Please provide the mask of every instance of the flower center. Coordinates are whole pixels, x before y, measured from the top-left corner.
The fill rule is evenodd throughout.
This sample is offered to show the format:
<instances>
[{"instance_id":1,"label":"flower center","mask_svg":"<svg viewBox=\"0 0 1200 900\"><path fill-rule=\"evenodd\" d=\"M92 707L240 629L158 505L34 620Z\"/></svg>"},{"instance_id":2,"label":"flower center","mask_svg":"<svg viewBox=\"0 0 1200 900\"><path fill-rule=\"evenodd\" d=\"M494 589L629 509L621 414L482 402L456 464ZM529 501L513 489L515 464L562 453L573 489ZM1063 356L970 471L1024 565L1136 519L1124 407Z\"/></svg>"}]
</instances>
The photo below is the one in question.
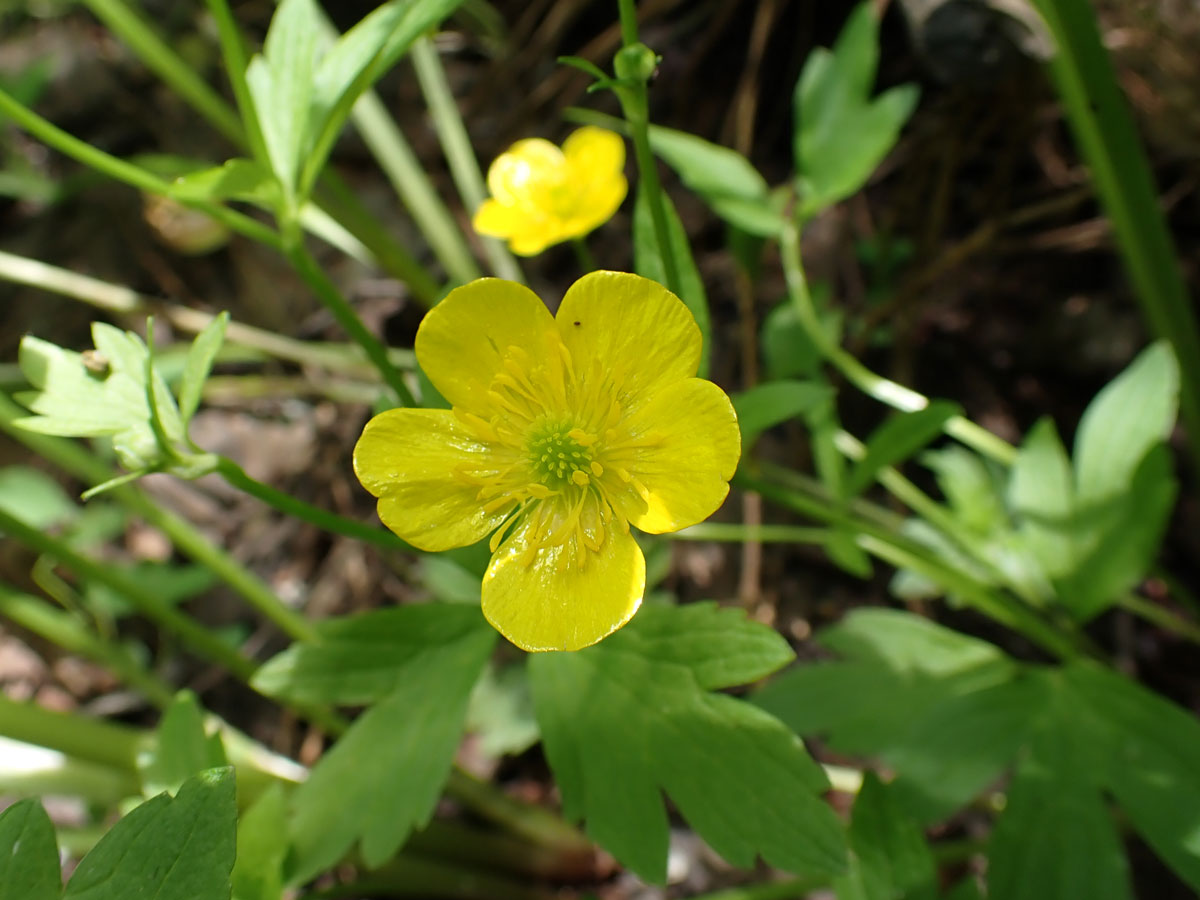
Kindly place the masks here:
<instances>
[{"instance_id":1,"label":"flower center","mask_svg":"<svg viewBox=\"0 0 1200 900\"><path fill-rule=\"evenodd\" d=\"M545 422L531 429L526 446L529 461L538 480L549 489L558 490L570 484L585 486L589 483L591 476L599 477L604 469L594 460L592 448L597 438L565 422Z\"/></svg>"}]
</instances>

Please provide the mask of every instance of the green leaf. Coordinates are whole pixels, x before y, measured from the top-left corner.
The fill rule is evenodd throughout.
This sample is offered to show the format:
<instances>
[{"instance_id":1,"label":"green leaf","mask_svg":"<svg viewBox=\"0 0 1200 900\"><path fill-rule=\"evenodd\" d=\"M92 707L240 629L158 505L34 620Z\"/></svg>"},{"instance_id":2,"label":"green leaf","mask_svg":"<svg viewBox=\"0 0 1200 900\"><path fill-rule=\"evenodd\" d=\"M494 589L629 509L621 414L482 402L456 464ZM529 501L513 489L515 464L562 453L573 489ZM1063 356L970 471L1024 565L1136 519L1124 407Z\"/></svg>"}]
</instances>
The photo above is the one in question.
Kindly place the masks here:
<instances>
[{"instance_id":1,"label":"green leaf","mask_svg":"<svg viewBox=\"0 0 1200 900\"><path fill-rule=\"evenodd\" d=\"M776 671L794 659L794 653L784 639L775 631L747 618L740 609L722 608L709 601L678 606L645 606L637 617L638 627L626 634L622 642L640 655L650 659L688 667L701 687L707 690L716 690L756 681Z\"/></svg>"},{"instance_id":2,"label":"green leaf","mask_svg":"<svg viewBox=\"0 0 1200 900\"><path fill-rule=\"evenodd\" d=\"M461 4L463 0L393 0L374 10L340 38L321 60L313 79L311 152L304 166L303 185L306 189L314 182L358 98L405 54L416 39L438 26Z\"/></svg>"},{"instance_id":3,"label":"green leaf","mask_svg":"<svg viewBox=\"0 0 1200 900\"><path fill-rule=\"evenodd\" d=\"M939 699L915 717L908 730L881 753L898 774L893 786L906 809L919 820L928 824L942 819L966 805L997 780L1027 740L1032 721L1046 708L1049 697L1044 679L1024 677Z\"/></svg>"},{"instance_id":4,"label":"green leaf","mask_svg":"<svg viewBox=\"0 0 1200 900\"><path fill-rule=\"evenodd\" d=\"M468 663L490 648L495 632L483 621L478 606L430 604L381 609L358 615L329 619L318 623L319 641L293 645L260 667L252 681L253 687L264 694L294 702L357 705L373 703L390 695L401 680L423 677L428 665L446 665L448 657Z\"/></svg>"},{"instance_id":5,"label":"green leaf","mask_svg":"<svg viewBox=\"0 0 1200 900\"><path fill-rule=\"evenodd\" d=\"M472 604L480 604L482 584L481 577L454 560L443 554L427 554L421 558L419 564L422 581L433 596L442 602Z\"/></svg>"},{"instance_id":6,"label":"green leaf","mask_svg":"<svg viewBox=\"0 0 1200 900\"><path fill-rule=\"evenodd\" d=\"M144 380L113 369L112 358L91 356L93 367L107 367L97 371L87 369L83 356L32 336L25 336L21 341L18 358L21 371L38 393L18 394L18 400L38 416L17 421L21 427L44 434L87 437L110 435L134 426L145 425L148 415L144 394Z\"/></svg>"},{"instance_id":7,"label":"green leaf","mask_svg":"<svg viewBox=\"0 0 1200 900\"><path fill-rule=\"evenodd\" d=\"M962 411L957 404L946 401L935 401L922 410L894 415L872 433L866 444L865 456L855 463L848 477L845 492L847 496L856 496L867 487L881 469L905 460L940 434L946 421Z\"/></svg>"},{"instance_id":8,"label":"green leaf","mask_svg":"<svg viewBox=\"0 0 1200 900\"><path fill-rule=\"evenodd\" d=\"M201 594L216 584L217 578L210 569L197 565L176 565L147 561L141 561L123 568L124 573L169 604L177 604ZM131 614L134 610L123 594L100 582L90 581L85 586L84 596L89 608L111 619Z\"/></svg>"},{"instance_id":9,"label":"green leaf","mask_svg":"<svg viewBox=\"0 0 1200 900\"><path fill-rule=\"evenodd\" d=\"M432 815L461 736L469 695L494 644L496 634L484 621L478 609L458 605L394 608L328 624L322 631L322 642L289 650L290 661L261 678L274 694L317 701L363 703L383 697L362 715L318 763L294 795L290 830L296 863L289 880L300 883L333 864L357 841L366 866L376 867L392 856L414 828L424 826Z\"/></svg>"},{"instance_id":10,"label":"green leaf","mask_svg":"<svg viewBox=\"0 0 1200 900\"><path fill-rule=\"evenodd\" d=\"M951 888L945 893L943 900L985 900L979 886L974 876L969 875Z\"/></svg>"},{"instance_id":11,"label":"green leaf","mask_svg":"<svg viewBox=\"0 0 1200 900\"><path fill-rule=\"evenodd\" d=\"M1135 829L1180 878L1200 893L1200 725L1193 715L1134 682L1092 664L1079 663L1067 667L1064 674L1075 701L1088 713L1099 746L1101 777L1107 790L1113 794Z\"/></svg>"},{"instance_id":12,"label":"green leaf","mask_svg":"<svg viewBox=\"0 0 1200 900\"><path fill-rule=\"evenodd\" d=\"M767 182L748 160L735 150L712 143L691 134L660 126L650 126L649 133L651 147L679 176L683 183L705 201L719 217L749 233L762 237L776 237L782 228L782 216L772 205Z\"/></svg>"},{"instance_id":13,"label":"green leaf","mask_svg":"<svg viewBox=\"0 0 1200 900\"><path fill-rule=\"evenodd\" d=\"M562 791L566 816L586 819L588 833L641 877L660 882L665 879L668 830L661 792L665 792L697 833L733 865L750 866L758 855L771 865L806 873L834 873L845 867L841 826L818 794L827 788L825 777L793 735L773 717L735 698L708 691L771 669L785 656L774 633L710 606L645 608L630 625L598 645L574 653L538 653L529 659L531 685L546 753ZM724 658L722 634L733 636L741 650Z\"/></svg>"},{"instance_id":14,"label":"green leaf","mask_svg":"<svg viewBox=\"0 0 1200 900\"><path fill-rule=\"evenodd\" d=\"M742 435L742 445L745 450L749 449L763 432L772 427L797 417L811 414L820 404L832 402L833 390L829 385L810 381L780 380L759 385L732 397Z\"/></svg>"},{"instance_id":15,"label":"green leaf","mask_svg":"<svg viewBox=\"0 0 1200 900\"><path fill-rule=\"evenodd\" d=\"M401 57L415 39L448 18L463 0L393 0L378 7L339 38L322 59L314 79L314 106L319 115L327 115L339 106L353 106L353 101Z\"/></svg>"},{"instance_id":16,"label":"green leaf","mask_svg":"<svg viewBox=\"0 0 1200 900\"><path fill-rule=\"evenodd\" d=\"M999 478L996 469L991 467L977 454L959 445L950 445L942 449L925 451L920 458L921 463L934 472L940 489L957 518L972 531L979 534L986 534L1007 528L1004 501L1000 491Z\"/></svg>"},{"instance_id":17,"label":"green leaf","mask_svg":"<svg viewBox=\"0 0 1200 900\"><path fill-rule=\"evenodd\" d=\"M278 201L279 186L273 174L260 161L243 158L234 158L219 166L200 169L177 177L171 183L171 196L181 200L204 200L217 201L231 199L253 202L266 207L273 207Z\"/></svg>"},{"instance_id":18,"label":"green leaf","mask_svg":"<svg viewBox=\"0 0 1200 900\"><path fill-rule=\"evenodd\" d=\"M43 471L24 465L0 467L0 508L34 528L41 530L75 519L79 513L79 508L67 495L59 483Z\"/></svg>"},{"instance_id":19,"label":"green leaf","mask_svg":"<svg viewBox=\"0 0 1200 900\"><path fill-rule=\"evenodd\" d=\"M277 783L271 785L243 815L238 823L236 860L232 874L233 900L280 900L283 886L282 871L287 849L286 805L282 786Z\"/></svg>"},{"instance_id":20,"label":"green leaf","mask_svg":"<svg viewBox=\"0 0 1200 900\"><path fill-rule=\"evenodd\" d=\"M0 900L58 900L61 893L61 878L55 832L52 823L38 800L30 798L15 803L0 813Z\"/></svg>"},{"instance_id":21,"label":"green leaf","mask_svg":"<svg viewBox=\"0 0 1200 900\"><path fill-rule=\"evenodd\" d=\"M850 16L831 53L818 47L807 59L794 93L794 157L800 184L801 216L805 219L858 191L897 141L899 133L915 107L920 92L912 85L897 86L871 101L870 93L873 85L878 56L878 25L870 3L861 3Z\"/></svg>"},{"instance_id":22,"label":"green leaf","mask_svg":"<svg viewBox=\"0 0 1200 900\"><path fill-rule=\"evenodd\" d=\"M669 197L662 192L661 199L666 215L668 238L680 279L680 298L692 313L700 330L703 342L698 374L703 378L708 371L712 342L709 309L703 282L695 263L684 227ZM634 262L636 273L666 286L666 271L653 223L653 219L644 187L639 187L633 218Z\"/></svg>"},{"instance_id":23,"label":"green leaf","mask_svg":"<svg viewBox=\"0 0 1200 900\"><path fill-rule=\"evenodd\" d=\"M1178 491L1171 456L1165 445L1160 444L1151 449L1134 472L1126 492L1091 512L1081 524L1091 546L1089 552L1079 561L1072 574L1060 584L1061 600L1078 621L1086 621L1109 607L1146 577L1158 553Z\"/></svg>"},{"instance_id":24,"label":"green leaf","mask_svg":"<svg viewBox=\"0 0 1200 900\"><path fill-rule=\"evenodd\" d=\"M1048 577L1057 578L1070 574L1078 564L1079 549L1076 545L1075 493L1070 463L1052 419L1043 418L1031 429L1021 447L1011 471L1008 492L1009 503L1019 519L1019 532Z\"/></svg>"},{"instance_id":25,"label":"green leaf","mask_svg":"<svg viewBox=\"0 0 1200 900\"><path fill-rule=\"evenodd\" d=\"M254 57L247 69L246 76L272 169L288 196L295 194L301 164L309 151L313 126L311 111L314 78L319 52L319 10L314 0L283 0L274 13L266 36L262 55Z\"/></svg>"},{"instance_id":26,"label":"green leaf","mask_svg":"<svg viewBox=\"0 0 1200 900\"><path fill-rule=\"evenodd\" d=\"M179 390L179 408L184 421L190 421L198 406L204 384L222 344L229 317L228 312L222 312L209 323L195 338L189 350Z\"/></svg>"},{"instance_id":27,"label":"green leaf","mask_svg":"<svg viewBox=\"0 0 1200 900\"><path fill-rule=\"evenodd\" d=\"M540 734L534 714L531 694L525 665L513 665L498 668L487 666L472 692L466 717L466 730L476 736L481 752L491 757L522 753L538 742Z\"/></svg>"},{"instance_id":28,"label":"green leaf","mask_svg":"<svg viewBox=\"0 0 1200 900\"><path fill-rule=\"evenodd\" d=\"M906 815L874 773L867 770L855 802L849 833L851 855L849 872L834 881L838 900L891 900L902 897L906 900L934 900L937 895L937 868L921 828Z\"/></svg>"},{"instance_id":29,"label":"green leaf","mask_svg":"<svg viewBox=\"0 0 1200 900\"><path fill-rule=\"evenodd\" d=\"M791 669L754 695L754 702L780 718L802 736L826 735L832 748L846 753L873 754L899 743L919 716L951 697L1009 680L1015 670L1014 663L993 645L966 636L909 613L883 609L865 609L852 612L842 622L821 632L818 641L843 657L843 661L809 664Z\"/></svg>"},{"instance_id":30,"label":"green leaf","mask_svg":"<svg viewBox=\"0 0 1200 900\"><path fill-rule=\"evenodd\" d=\"M988 851L988 895L991 900L1025 900L1034 894L1041 900L1132 900L1129 875L1120 837L1093 780L1097 772L1090 739L1075 723L1071 704L1059 698L1050 714L1042 720L1008 790L1006 805L994 828Z\"/></svg>"},{"instance_id":31,"label":"green leaf","mask_svg":"<svg viewBox=\"0 0 1200 900\"><path fill-rule=\"evenodd\" d=\"M185 435L181 416L164 380L156 372L147 380L148 348L136 334L96 321L91 326L96 350L84 356L30 336L23 337L18 358L22 372L37 391L18 395L16 399L37 415L16 421L19 426L40 433L71 437L111 436L115 450L123 466L134 471L154 468L164 464L164 453L151 426L147 384L151 382L166 438L173 444L181 444Z\"/></svg>"},{"instance_id":32,"label":"green leaf","mask_svg":"<svg viewBox=\"0 0 1200 900\"><path fill-rule=\"evenodd\" d=\"M176 791L185 780L205 770L225 766L227 762L219 735L208 736L204 724L204 714L194 694L189 691L180 691L164 713L156 732L156 742L152 750L139 756L138 764L142 780L143 794L151 795L166 791Z\"/></svg>"},{"instance_id":33,"label":"green leaf","mask_svg":"<svg viewBox=\"0 0 1200 900\"><path fill-rule=\"evenodd\" d=\"M233 769L212 769L185 781L174 799L165 794L149 799L116 823L79 864L66 888L62 900L128 900L142 897L175 900L229 900L230 878L235 852L236 805Z\"/></svg>"},{"instance_id":34,"label":"green leaf","mask_svg":"<svg viewBox=\"0 0 1200 900\"><path fill-rule=\"evenodd\" d=\"M1136 469L1150 448L1166 439L1177 418L1180 370L1167 341L1160 341L1147 348L1115 379L1097 394L1084 413L1077 432L1074 453L1078 501L1082 510L1125 492Z\"/></svg>"},{"instance_id":35,"label":"green leaf","mask_svg":"<svg viewBox=\"0 0 1200 900\"><path fill-rule=\"evenodd\" d=\"M767 374L773 379L795 378L810 379L819 372L823 362L823 356L811 339L799 319L795 304L788 298L771 309L763 323L760 337ZM830 286L825 282L815 282L810 288L821 326L828 340L834 345L840 344L842 331L842 313L838 310L829 308Z\"/></svg>"}]
</instances>

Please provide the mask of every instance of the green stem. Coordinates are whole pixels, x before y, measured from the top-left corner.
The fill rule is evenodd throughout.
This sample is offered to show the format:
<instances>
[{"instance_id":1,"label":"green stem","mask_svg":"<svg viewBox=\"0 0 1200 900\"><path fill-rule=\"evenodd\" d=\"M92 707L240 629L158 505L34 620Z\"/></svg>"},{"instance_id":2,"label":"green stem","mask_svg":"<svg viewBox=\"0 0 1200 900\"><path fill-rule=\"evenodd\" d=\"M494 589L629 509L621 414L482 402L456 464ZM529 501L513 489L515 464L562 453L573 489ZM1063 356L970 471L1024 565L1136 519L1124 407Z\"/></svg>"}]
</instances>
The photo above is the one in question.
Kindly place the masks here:
<instances>
[{"instance_id":1,"label":"green stem","mask_svg":"<svg viewBox=\"0 0 1200 900\"><path fill-rule=\"evenodd\" d=\"M129 727L81 715L52 711L31 702L17 702L0 693L0 732L11 739L55 750L73 758L130 773L137 772L137 758L149 741L148 733Z\"/></svg>"},{"instance_id":2,"label":"green stem","mask_svg":"<svg viewBox=\"0 0 1200 900\"><path fill-rule=\"evenodd\" d=\"M74 713L57 712L32 703L17 702L0 693L0 733L14 740L59 752L74 762L97 767L108 773L108 780L123 786L120 797L139 794L138 758L157 741L154 732ZM267 749L216 716L208 715L207 720L220 732L229 760L238 768L238 794L248 802L272 783L295 784L304 778L305 771L302 766Z\"/></svg>"},{"instance_id":3,"label":"green stem","mask_svg":"<svg viewBox=\"0 0 1200 900\"><path fill-rule=\"evenodd\" d=\"M233 92L244 130L245 141L249 146L252 157L263 162L268 158L266 147L250 90L245 77L248 60L246 49L239 27L226 0L206 0L206 5L216 24L225 67L225 71ZM221 100L221 118L227 116L227 108Z\"/></svg>"},{"instance_id":4,"label":"green stem","mask_svg":"<svg viewBox=\"0 0 1200 900\"><path fill-rule=\"evenodd\" d=\"M178 329L197 335L214 320L213 314L147 296L122 285L117 285L41 262L0 251L0 279L48 291L80 301L107 312L120 315L138 315L158 311ZM302 341L231 320L226 327L225 339L227 343L253 349L282 360L346 372L375 371L366 361L358 345ZM410 350L392 349L388 354L394 365L411 369L416 363Z\"/></svg>"},{"instance_id":5,"label":"green stem","mask_svg":"<svg viewBox=\"0 0 1200 900\"><path fill-rule=\"evenodd\" d=\"M48 555L85 578L104 585L119 594L141 613L168 632L176 635L206 658L218 663L242 680L248 680L255 668L253 663L228 646L225 642L124 573L106 564L77 552L64 542L26 524L0 508L0 531L40 554Z\"/></svg>"},{"instance_id":6,"label":"green stem","mask_svg":"<svg viewBox=\"0 0 1200 900\"><path fill-rule=\"evenodd\" d=\"M458 283L465 283L478 278L482 274L462 232L452 215L437 193L410 145L376 94L368 91L356 104L352 112L352 118L362 139L376 159L396 194L410 214L450 279Z\"/></svg>"},{"instance_id":7,"label":"green stem","mask_svg":"<svg viewBox=\"0 0 1200 900\"><path fill-rule=\"evenodd\" d=\"M214 573L245 599L256 610L295 640L309 642L316 639L315 629L303 616L283 604L265 584L223 550L215 545L188 522L165 510L131 484L112 490L112 496L152 526L162 531L182 553ZM77 444L66 439L37 434L15 426L13 422L27 414L6 396L0 393L0 429L27 446L40 456L69 472L89 485L99 484L112 478L115 473Z\"/></svg>"},{"instance_id":8,"label":"green stem","mask_svg":"<svg viewBox=\"0 0 1200 900\"><path fill-rule=\"evenodd\" d=\"M0 584L0 615L71 653L87 658L109 669L123 681L137 689L154 705L162 707L170 703L174 693L165 683L145 671L122 645L100 639L81 625L73 615L55 609L43 600L15 591Z\"/></svg>"},{"instance_id":9,"label":"green stem","mask_svg":"<svg viewBox=\"0 0 1200 900\"><path fill-rule=\"evenodd\" d=\"M674 254L656 161L649 141L649 104L647 83L657 59L651 50L639 43L636 10L633 0L619 0L623 46L614 60L617 83L614 89L629 127L641 184L646 197L668 289L677 296L682 295L679 263Z\"/></svg>"},{"instance_id":10,"label":"green stem","mask_svg":"<svg viewBox=\"0 0 1200 900\"><path fill-rule=\"evenodd\" d=\"M801 260L799 226L787 216L780 238L781 259L790 295L798 318L808 337L827 360L849 381L869 396L902 412L913 412L926 408L930 401L923 395L871 371L852 355L831 340L822 327L810 294ZM1017 452L1012 445L962 416L953 416L944 427L945 433L987 457L1006 465L1012 465Z\"/></svg>"},{"instance_id":11,"label":"green stem","mask_svg":"<svg viewBox=\"0 0 1200 900\"><path fill-rule=\"evenodd\" d=\"M770 524L754 525L707 522L695 525L670 535L672 539L690 541L786 543L826 544L830 537L829 530L822 528Z\"/></svg>"},{"instance_id":12,"label":"green stem","mask_svg":"<svg viewBox=\"0 0 1200 900\"><path fill-rule=\"evenodd\" d=\"M597 271L597 267L595 259L588 246L585 238L580 237L574 239L570 242L583 274Z\"/></svg>"},{"instance_id":13,"label":"green stem","mask_svg":"<svg viewBox=\"0 0 1200 900\"><path fill-rule=\"evenodd\" d=\"M487 198L485 183L460 111L451 91L436 48L430 38L424 37L412 43L410 55L452 175L464 205L473 213ZM519 282L524 282L524 276L517 262L503 242L490 238L483 238L484 249L494 272L500 277Z\"/></svg>"},{"instance_id":14,"label":"green stem","mask_svg":"<svg viewBox=\"0 0 1200 900\"><path fill-rule=\"evenodd\" d=\"M374 335L369 332L357 314L330 279L325 274L303 245L298 233L289 236L283 252L301 277L310 287L346 333L361 346L384 380L404 406L413 407L418 405L401 372L392 365L385 347Z\"/></svg>"},{"instance_id":15,"label":"green stem","mask_svg":"<svg viewBox=\"0 0 1200 900\"><path fill-rule=\"evenodd\" d=\"M168 197L173 197L171 184L139 167L107 154L74 137L22 105L5 92L0 89L0 114L10 117L16 124L47 145L85 165L107 176L141 190ZM176 198L182 204L199 210L236 232L275 248L280 247L280 237L275 231L252 218L222 205L193 198Z\"/></svg>"},{"instance_id":16,"label":"green stem","mask_svg":"<svg viewBox=\"0 0 1200 900\"><path fill-rule=\"evenodd\" d=\"M622 40L623 46L630 46L639 42L639 31L637 13L635 0L618 0L618 6Z\"/></svg>"},{"instance_id":17,"label":"green stem","mask_svg":"<svg viewBox=\"0 0 1200 900\"><path fill-rule=\"evenodd\" d=\"M876 473L876 480L891 494L941 533L957 547L985 568L993 579L1000 582L1030 606L1040 607L1048 598L1031 591L1028 585L1014 581L996 565L984 546L953 514L892 466L885 466ZM835 446L851 460L860 460L865 456L866 448L857 438L844 431L838 431L834 438Z\"/></svg>"},{"instance_id":18,"label":"green stem","mask_svg":"<svg viewBox=\"0 0 1200 900\"><path fill-rule=\"evenodd\" d=\"M413 257L345 185L332 168L326 168L317 185L321 207L329 210L330 217L339 224L366 249L385 272L403 282L423 306L430 307L435 304L441 295L443 289L426 268Z\"/></svg>"},{"instance_id":19,"label":"green stem","mask_svg":"<svg viewBox=\"0 0 1200 900\"><path fill-rule=\"evenodd\" d=\"M857 543L866 551L895 566L913 570L933 580L949 593L960 596L984 614L1017 631L1056 657L1065 660L1078 658L1081 654L1076 634L1064 635L1019 601L982 583L931 554L927 549L849 511L839 510L768 480L757 474L739 470L733 482L743 489L756 491L772 501L809 517L845 528L855 534Z\"/></svg>"},{"instance_id":20,"label":"green stem","mask_svg":"<svg viewBox=\"0 0 1200 900\"><path fill-rule=\"evenodd\" d=\"M369 524L349 519L307 503L252 478L236 463L226 457L219 457L216 469L231 485L253 496L281 512L307 522L332 533L365 541L387 550L412 550L412 547L391 532Z\"/></svg>"},{"instance_id":21,"label":"green stem","mask_svg":"<svg viewBox=\"0 0 1200 900\"><path fill-rule=\"evenodd\" d=\"M1181 411L1190 439L1193 463L1200 470L1200 332L1168 226L1159 204L1158 191L1138 133L1116 79L1112 65L1097 28L1095 12L1087 0L1033 0L1058 45L1050 67L1072 129L1093 177L1095 188L1113 226L1119 250L1151 330L1171 342L1182 370Z\"/></svg>"},{"instance_id":22,"label":"green stem","mask_svg":"<svg viewBox=\"0 0 1200 900\"><path fill-rule=\"evenodd\" d=\"M1183 618L1163 607L1135 594L1126 594L1118 600L1117 605L1126 610L1183 639L1196 644L1200 644L1200 626Z\"/></svg>"},{"instance_id":23,"label":"green stem","mask_svg":"<svg viewBox=\"0 0 1200 900\"><path fill-rule=\"evenodd\" d=\"M560 848L531 842L514 835L463 823L454 819L436 818L421 830L412 833L404 848L420 856L431 856L457 860L465 864L514 873L543 880L578 883L595 879L597 855L591 845L584 845L582 854L564 854Z\"/></svg>"},{"instance_id":24,"label":"green stem","mask_svg":"<svg viewBox=\"0 0 1200 900\"><path fill-rule=\"evenodd\" d=\"M253 157L264 162L267 156L259 122L245 78L247 56L241 35L226 0L205 0L216 23L226 70L241 116L235 113L150 26L120 0L86 0L94 13L134 50L137 55L203 117L237 146L248 145ZM422 266L368 214L343 198L337 219L349 233L373 254L376 261L391 275L405 282L422 303L433 305L440 293L437 285ZM321 181L328 187L330 173L326 172ZM268 242L277 247L277 240Z\"/></svg>"},{"instance_id":25,"label":"green stem","mask_svg":"<svg viewBox=\"0 0 1200 900\"><path fill-rule=\"evenodd\" d=\"M592 843L576 829L561 818L542 807L516 801L500 791L493 785L476 778L456 766L451 770L445 789L447 794L488 820L503 826L513 833L542 846L551 847L568 857L581 854L589 858L593 852Z\"/></svg>"},{"instance_id":26,"label":"green stem","mask_svg":"<svg viewBox=\"0 0 1200 900\"><path fill-rule=\"evenodd\" d=\"M93 14L130 47L143 62L211 124L234 144L240 144L244 137L241 124L221 97L156 34L132 8L119 0L83 0Z\"/></svg>"}]
</instances>

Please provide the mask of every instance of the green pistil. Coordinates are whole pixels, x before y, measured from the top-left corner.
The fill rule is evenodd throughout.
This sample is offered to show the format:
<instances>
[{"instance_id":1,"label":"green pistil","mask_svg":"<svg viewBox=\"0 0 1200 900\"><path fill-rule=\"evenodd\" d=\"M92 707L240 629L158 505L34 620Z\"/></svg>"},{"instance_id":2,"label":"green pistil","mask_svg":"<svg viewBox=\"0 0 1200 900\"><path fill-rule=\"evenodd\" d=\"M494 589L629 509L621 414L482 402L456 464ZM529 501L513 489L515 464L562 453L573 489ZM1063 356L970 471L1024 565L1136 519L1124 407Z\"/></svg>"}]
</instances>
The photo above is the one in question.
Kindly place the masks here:
<instances>
[{"instance_id":1,"label":"green pistil","mask_svg":"<svg viewBox=\"0 0 1200 900\"><path fill-rule=\"evenodd\" d=\"M586 485L593 470L593 458L591 449L571 435L571 427L556 424L535 432L527 444L530 462L538 477L546 487L557 490L571 484Z\"/></svg>"}]
</instances>

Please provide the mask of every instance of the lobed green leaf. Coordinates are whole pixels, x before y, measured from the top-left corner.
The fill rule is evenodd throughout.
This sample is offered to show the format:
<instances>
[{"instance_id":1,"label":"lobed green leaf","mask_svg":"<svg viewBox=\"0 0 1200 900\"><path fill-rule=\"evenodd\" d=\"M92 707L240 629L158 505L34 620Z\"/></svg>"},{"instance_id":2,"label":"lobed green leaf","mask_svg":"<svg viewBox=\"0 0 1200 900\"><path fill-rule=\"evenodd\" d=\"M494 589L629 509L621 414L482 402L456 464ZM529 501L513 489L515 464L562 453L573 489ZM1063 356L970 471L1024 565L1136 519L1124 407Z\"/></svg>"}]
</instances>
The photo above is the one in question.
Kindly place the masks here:
<instances>
[{"instance_id":1,"label":"lobed green leaf","mask_svg":"<svg viewBox=\"0 0 1200 900\"><path fill-rule=\"evenodd\" d=\"M640 876L661 882L665 877L668 830L661 790L667 793L694 829L719 853L735 865L749 866L758 855L772 865L795 871L833 873L844 868L842 831L828 806L817 796L828 784L799 741L779 721L750 705L708 689L769 670L784 657L775 635L760 625L735 624L734 616L709 606L645 609L629 626L600 644L579 652L535 654L529 662L536 711L549 761L562 790L566 815L586 819L588 833ZM723 659L723 635L740 634L741 653Z\"/></svg>"},{"instance_id":2,"label":"lobed green leaf","mask_svg":"<svg viewBox=\"0 0 1200 900\"><path fill-rule=\"evenodd\" d=\"M266 695L296 702L358 705L376 702L391 694L404 679L423 678L428 664L445 665L456 659L465 663L475 659L485 645L489 648L495 633L484 621L477 606L432 604L387 608L353 616L328 619L318 624L319 642L295 644L263 665L254 676L253 687Z\"/></svg>"},{"instance_id":3,"label":"lobed green leaf","mask_svg":"<svg viewBox=\"0 0 1200 900\"><path fill-rule=\"evenodd\" d=\"M800 189L800 215L805 219L858 191L897 141L900 130L913 111L920 93L914 85L905 85L891 89L875 99L870 98L878 57L878 26L871 3L861 3L850 16L831 53L818 47L808 57L794 91L794 154Z\"/></svg>"},{"instance_id":4,"label":"lobed green leaf","mask_svg":"<svg viewBox=\"0 0 1200 900\"><path fill-rule=\"evenodd\" d=\"M495 642L495 634L474 606L428 606L387 609L325 625L321 643L294 648L285 664L277 664L256 682L276 694L319 702L365 703L380 697L329 750L294 794L290 826L294 855L290 881L301 882L330 866L358 841L364 863L373 868L390 858L414 828L426 824L433 813L461 737L469 697Z\"/></svg>"},{"instance_id":5,"label":"lobed green leaf","mask_svg":"<svg viewBox=\"0 0 1200 900\"><path fill-rule=\"evenodd\" d=\"M751 234L767 238L778 236L782 227L782 216L772 203L769 186L763 177L747 159L735 150L712 143L691 134L660 126L651 126L648 131L651 147L679 176L682 182L705 201L724 220Z\"/></svg>"},{"instance_id":6,"label":"lobed green leaf","mask_svg":"<svg viewBox=\"0 0 1200 900\"><path fill-rule=\"evenodd\" d=\"M1016 774L1008 790L1004 811L997 821L988 849L988 896L994 900L1025 900L1033 894L1045 900L1130 900L1133 896L1121 841L1096 784L1097 765L1089 737L1073 720L1073 705L1058 691L1050 709L1043 714L1017 767Z\"/></svg>"},{"instance_id":7,"label":"lobed green leaf","mask_svg":"<svg viewBox=\"0 0 1200 900\"><path fill-rule=\"evenodd\" d=\"M934 900L937 896L937 868L920 826L909 817L893 797L891 792L873 772L867 771L855 802L849 832L851 855L849 871L833 882L839 900L891 900L902 897L906 900Z\"/></svg>"},{"instance_id":8,"label":"lobed green leaf","mask_svg":"<svg viewBox=\"0 0 1200 900\"><path fill-rule=\"evenodd\" d=\"M58 900L62 889L57 846L54 828L48 816L38 800L30 798L15 803L0 813L0 900Z\"/></svg>"},{"instance_id":9,"label":"lobed green leaf","mask_svg":"<svg viewBox=\"0 0 1200 900\"><path fill-rule=\"evenodd\" d=\"M153 897L165 900L228 900L231 892L230 875L234 861L237 812L233 769L212 769L186 780L175 797L163 794L146 801L115 824L78 865L67 886L62 900L128 900L135 897Z\"/></svg>"}]
</instances>

